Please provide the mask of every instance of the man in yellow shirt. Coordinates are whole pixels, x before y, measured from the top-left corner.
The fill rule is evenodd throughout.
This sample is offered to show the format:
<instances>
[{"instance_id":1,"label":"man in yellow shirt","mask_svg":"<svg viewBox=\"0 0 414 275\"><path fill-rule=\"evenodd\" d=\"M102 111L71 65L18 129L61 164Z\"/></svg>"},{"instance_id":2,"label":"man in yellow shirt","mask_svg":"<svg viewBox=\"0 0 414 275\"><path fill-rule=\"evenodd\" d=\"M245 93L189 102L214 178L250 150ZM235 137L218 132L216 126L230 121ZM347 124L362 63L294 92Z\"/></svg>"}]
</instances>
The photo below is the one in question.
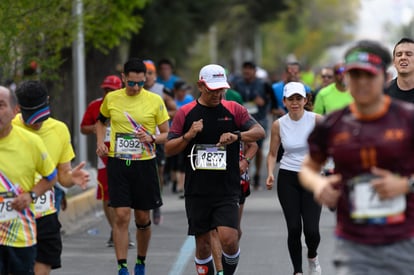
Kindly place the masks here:
<instances>
[{"instance_id":1,"label":"man in yellow shirt","mask_svg":"<svg viewBox=\"0 0 414 275\"><path fill-rule=\"evenodd\" d=\"M142 60L133 58L124 64L124 70L122 78L126 88L114 91L106 95L101 106L96 129L97 137L97 154L101 156L108 155L108 162L107 169L110 204L115 210L115 217L113 227L113 237L116 256L118 263L118 275L129 275L127 265L128 241L128 228L130 220L131 208L134 209L135 221L137 229L137 257L134 275L145 275L145 261L151 234L150 210L161 206L162 202L157 169L155 144L161 144L165 142L169 127L168 122L169 118L167 110L163 100L160 96L143 88L145 83L146 67ZM106 122L110 119L110 148L105 145ZM156 136L156 127L160 132Z\"/></svg>"},{"instance_id":2,"label":"man in yellow shirt","mask_svg":"<svg viewBox=\"0 0 414 275\"><path fill-rule=\"evenodd\" d=\"M0 204L4 204L0 212L0 274L34 274L34 265L36 254L36 226L33 201L53 187L56 181L56 170L43 142L39 137L19 127L13 127L12 120L18 111L17 100L15 94L6 88L0 86L0 150L1 154L0 163ZM36 173L40 175L38 182L34 181Z\"/></svg>"},{"instance_id":3,"label":"man in yellow shirt","mask_svg":"<svg viewBox=\"0 0 414 275\"><path fill-rule=\"evenodd\" d=\"M47 92L46 88L37 81L30 80L22 83L17 87L16 93L21 113L16 116L13 121L14 125L21 127L40 137L47 146L47 150L58 173L58 182L65 187L70 187L76 184L85 189L90 177L89 172L83 169L85 162L81 162L78 166L72 169L71 162L75 156L71 143L70 134L66 125L61 121L51 118ZM55 269L61 267L61 262L62 242L60 232L61 225L58 219L57 210L54 203L55 199L53 187L37 199L35 205L37 229L37 253L35 267L35 273L43 275L50 274L51 269Z\"/></svg>"}]
</instances>

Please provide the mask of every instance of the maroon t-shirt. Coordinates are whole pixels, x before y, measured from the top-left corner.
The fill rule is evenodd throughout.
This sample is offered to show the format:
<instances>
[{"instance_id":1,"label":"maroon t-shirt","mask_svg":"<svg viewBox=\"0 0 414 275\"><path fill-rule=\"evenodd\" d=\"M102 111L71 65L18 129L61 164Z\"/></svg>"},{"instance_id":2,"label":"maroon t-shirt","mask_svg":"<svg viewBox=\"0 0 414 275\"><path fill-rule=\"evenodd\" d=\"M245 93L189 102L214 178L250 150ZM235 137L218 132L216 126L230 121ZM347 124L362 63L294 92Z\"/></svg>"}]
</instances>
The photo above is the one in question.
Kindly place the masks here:
<instances>
[{"instance_id":1,"label":"maroon t-shirt","mask_svg":"<svg viewBox=\"0 0 414 275\"><path fill-rule=\"evenodd\" d=\"M414 173L414 105L385 96L385 103L381 111L368 117L358 113L353 104L341 110L329 114L322 122L317 124L308 138L310 154L313 160L323 163L329 155L333 158L335 165L335 172L342 175L342 183L337 187L343 190L337 206L337 218L336 233L339 237L366 244L385 244L409 238L414 236L414 193L406 196L407 203L405 213L405 219L399 223L385 224L358 223L350 217L350 213L352 205L349 194L350 189L349 180L359 175L368 174L373 166L389 170L402 176L408 176Z\"/></svg>"}]
</instances>

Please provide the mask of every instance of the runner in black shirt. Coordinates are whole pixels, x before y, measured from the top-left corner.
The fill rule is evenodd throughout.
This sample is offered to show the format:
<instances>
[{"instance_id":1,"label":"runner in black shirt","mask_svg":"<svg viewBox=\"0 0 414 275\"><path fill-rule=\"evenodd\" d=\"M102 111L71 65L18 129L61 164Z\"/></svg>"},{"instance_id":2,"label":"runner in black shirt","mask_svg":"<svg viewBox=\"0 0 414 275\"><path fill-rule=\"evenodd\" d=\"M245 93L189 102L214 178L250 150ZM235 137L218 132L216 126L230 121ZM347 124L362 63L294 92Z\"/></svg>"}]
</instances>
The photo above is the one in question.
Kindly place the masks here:
<instances>
[{"instance_id":1,"label":"runner in black shirt","mask_svg":"<svg viewBox=\"0 0 414 275\"><path fill-rule=\"evenodd\" d=\"M233 274L237 266L240 252L238 240L238 206L240 195L240 176L239 159L240 141L251 142L264 138L264 130L248 113L244 107L235 102L222 100L225 89L229 88L224 70L221 66L212 64L206 66L201 69L197 85L201 94L199 99L188 104L179 109L174 118L165 148L167 155L173 155L183 151L190 157L185 160L185 195L186 211L189 225L188 234L195 235L196 243L196 257L195 261L198 274L214 275L214 268L210 242L210 230L216 229L220 238L223 251L222 263L225 275Z\"/></svg>"},{"instance_id":2,"label":"runner in black shirt","mask_svg":"<svg viewBox=\"0 0 414 275\"><path fill-rule=\"evenodd\" d=\"M390 83L385 92L392 97L409 102L414 103L414 40L407 38L402 38L395 46L393 52L393 63L398 73L397 78L393 79Z\"/></svg>"}]
</instances>

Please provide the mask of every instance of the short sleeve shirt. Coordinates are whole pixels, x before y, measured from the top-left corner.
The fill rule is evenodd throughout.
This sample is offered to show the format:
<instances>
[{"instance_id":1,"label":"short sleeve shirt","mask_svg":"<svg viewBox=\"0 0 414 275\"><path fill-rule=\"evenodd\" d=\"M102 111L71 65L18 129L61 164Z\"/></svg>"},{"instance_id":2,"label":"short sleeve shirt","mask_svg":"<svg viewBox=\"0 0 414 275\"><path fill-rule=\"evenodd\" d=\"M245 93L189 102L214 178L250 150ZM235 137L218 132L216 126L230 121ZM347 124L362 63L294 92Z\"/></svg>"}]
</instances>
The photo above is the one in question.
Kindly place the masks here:
<instances>
[{"instance_id":1,"label":"short sleeve shirt","mask_svg":"<svg viewBox=\"0 0 414 275\"><path fill-rule=\"evenodd\" d=\"M40 137L20 127L13 127L12 131L7 137L0 139L0 149L2 156L0 159L0 171L2 174L0 188L0 193L4 193L14 188L16 193L29 192L35 185L36 172L43 177L55 177L55 166L45 146ZM28 247L36 244L36 227L34 211L34 203L30 207L19 213L17 218L1 222L0 231L0 244L13 247ZM13 183L14 187L8 186L7 182Z\"/></svg>"},{"instance_id":2,"label":"short sleeve shirt","mask_svg":"<svg viewBox=\"0 0 414 275\"><path fill-rule=\"evenodd\" d=\"M414 237L414 193L406 196L407 203L404 222L396 224L357 224L351 218L350 187L347 183L350 179L370 172L371 167L375 166L403 176L408 176L414 172L414 105L386 97L383 109L374 116L366 117L356 111L352 104L348 107L328 114L322 123L317 123L314 130L309 137L309 152L312 159L322 164L328 157L332 157L335 164L335 173L341 174L342 178L341 184L337 186L342 192L337 205L337 220L336 233L339 237L365 244L384 244Z\"/></svg>"},{"instance_id":3,"label":"short sleeve shirt","mask_svg":"<svg viewBox=\"0 0 414 275\"><path fill-rule=\"evenodd\" d=\"M71 142L71 138L69 130L67 126L62 122L53 118L49 118L43 122L42 127L38 130L34 130L28 127L24 124L22 119L21 114L18 114L13 121L14 125L21 127L39 136L47 147L48 152L56 168L60 164L67 163L74 159L75 155ZM36 213L36 217L48 215L56 212L56 210L53 203L48 208L48 209L40 213ZM52 192L52 201L53 202L54 196Z\"/></svg>"},{"instance_id":4,"label":"short sleeve shirt","mask_svg":"<svg viewBox=\"0 0 414 275\"><path fill-rule=\"evenodd\" d=\"M223 133L237 131L235 130L245 131L251 128L257 122L250 116L245 108L236 102L223 100L217 107L207 107L201 104L196 100L180 108L174 117L173 122L168 135L168 139L176 138L181 136L189 130L193 122L203 119L203 129L187 146L183 152L185 156L185 190L186 196L199 197L209 197L213 196L217 198L228 197L234 197L238 198L240 194L240 177L239 162L240 142L235 142L225 147L227 165L225 170L193 170L192 166L193 148L197 148L198 145L214 145L218 143L220 137Z\"/></svg>"},{"instance_id":5,"label":"short sleeve shirt","mask_svg":"<svg viewBox=\"0 0 414 275\"><path fill-rule=\"evenodd\" d=\"M156 133L156 127L169 120L169 116L162 98L158 95L142 88L138 94L131 96L127 96L125 88L112 92L106 95L100 109L100 113L105 117L109 118L111 122L110 148L107 156L116 157L118 148L122 136L134 134L136 130L135 124L141 127L151 135ZM155 158L155 145L151 143L151 144L136 145L143 148L139 158L139 160L145 160Z\"/></svg>"}]
</instances>

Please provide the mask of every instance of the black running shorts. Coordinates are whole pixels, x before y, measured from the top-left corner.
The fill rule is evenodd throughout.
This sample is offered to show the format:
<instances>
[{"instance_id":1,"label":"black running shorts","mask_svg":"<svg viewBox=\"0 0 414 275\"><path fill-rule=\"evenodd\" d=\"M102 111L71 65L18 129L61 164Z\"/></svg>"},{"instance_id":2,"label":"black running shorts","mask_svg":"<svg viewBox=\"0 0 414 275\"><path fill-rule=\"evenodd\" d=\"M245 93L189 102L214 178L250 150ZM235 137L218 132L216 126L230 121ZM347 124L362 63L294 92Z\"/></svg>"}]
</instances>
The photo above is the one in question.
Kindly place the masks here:
<instances>
[{"instance_id":1,"label":"black running shorts","mask_svg":"<svg viewBox=\"0 0 414 275\"><path fill-rule=\"evenodd\" d=\"M55 213L41 217L36 219L37 231L37 251L36 262L38 262L51 266L52 269L56 269L61 267L62 240L60 231L61 225L58 219L56 211Z\"/></svg>"},{"instance_id":2,"label":"black running shorts","mask_svg":"<svg viewBox=\"0 0 414 275\"><path fill-rule=\"evenodd\" d=\"M219 226L225 226L238 229L239 223L239 197L231 198L222 198L218 199L214 198L202 198L186 197L185 204L189 228L188 229L188 235L194 235L206 233Z\"/></svg>"},{"instance_id":3,"label":"black running shorts","mask_svg":"<svg viewBox=\"0 0 414 275\"><path fill-rule=\"evenodd\" d=\"M148 160L136 160L128 161L109 157L107 166L109 195L110 200L108 204L112 207L130 207L139 210L149 210L162 206L162 202L158 176L157 163L155 158Z\"/></svg>"}]
</instances>

